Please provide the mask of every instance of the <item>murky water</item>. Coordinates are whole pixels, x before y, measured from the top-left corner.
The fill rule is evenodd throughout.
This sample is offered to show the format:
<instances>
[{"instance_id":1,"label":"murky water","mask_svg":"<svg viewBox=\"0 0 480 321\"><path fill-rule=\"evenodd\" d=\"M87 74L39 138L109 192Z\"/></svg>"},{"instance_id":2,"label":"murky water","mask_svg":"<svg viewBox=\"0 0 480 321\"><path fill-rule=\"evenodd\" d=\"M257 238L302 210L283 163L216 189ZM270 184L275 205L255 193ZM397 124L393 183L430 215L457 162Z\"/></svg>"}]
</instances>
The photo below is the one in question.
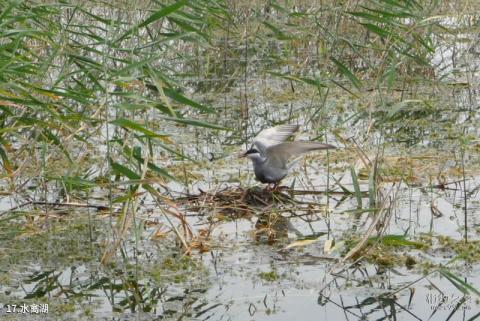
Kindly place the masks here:
<instances>
[{"instance_id":1,"label":"murky water","mask_svg":"<svg viewBox=\"0 0 480 321\"><path fill-rule=\"evenodd\" d=\"M194 250L191 256L183 256L172 242L174 238L154 202L147 198L138 212L136 226L124 243L121 251L111 265L102 266L98 260L109 237L108 227L118 219L92 209L46 211L50 217L43 222L51 229L46 233L39 227L18 225L16 232L4 229L2 233L7 240L9 232L19 234L7 244L17 249L17 257L3 257L10 262L10 270L3 270L2 300L7 304L27 302L31 305L50 301L50 312L65 319L70 316L127 320L160 318L204 320L290 320L300 316L305 320L377 319L436 320L467 320L476 317L479 310L478 298L469 292L466 296L439 272L433 272L437 266L444 265L474 287L480 283L479 265L474 261L467 263L462 259L449 263L458 253L437 238L442 235L460 242L464 236L464 198L463 182L460 177L446 176L448 185L434 187L438 180L429 181L430 166L443 173L458 169L458 160L438 156L420 157L410 182L384 183L382 188L392 201L385 235L399 235L413 241L432 243L431 247L421 248L403 246L391 248L389 253L377 253L376 260L361 261L357 264L344 263L346 270L335 273L331 271L346 252L344 243L363 235L373 219L368 196L362 198L364 211L358 211L355 195L342 192L341 186L354 191L345 156L334 156L342 150L329 154L331 179L326 177L327 155L320 153L307 156L283 183L305 192L295 196L296 204L280 203L272 207L256 206L250 216L232 220L209 203L198 211L197 202L179 204L195 234L206 228L211 230L205 254ZM232 156L244 146L223 146L210 142L199 148L186 142L184 147L221 156L211 161L206 160L188 169L202 178L189 180L188 190L191 194L199 194L201 190L221 194L238 187L255 185L250 163ZM468 235L471 240L478 240L479 179L473 168L479 164L469 162L466 182ZM289 231L272 243L259 236L257 222L261 216L276 211L289 220ZM187 191L184 185L172 182L169 189L178 197ZM331 252L324 250L326 240L334 240L339 248ZM289 244L309 237L313 242L288 248ZM15 203L3 198L3 209L9 208ZM362 180L360 188L368 194L368 181ZM385 155L399 155L394 150L389 147ZM307 194L312 191L326 191L328 186L330 193ZM404 263L407 255L414 259L413 264ZM4 308L1 316L13 318ZM384 167L399 164L397 159ZM372 252L386 250L374 246ZM42 315L27 314L33 319Z\"/></svg>"},{"instance_id":2,"label":"murky water","mask_svg":"<svg viewBox=\"0 0 480 321\"><path fill-rule=\"evenodd\" d=\"M321 106L316 88L285 82L277 79L266 82L263 76L253 73L248 80L248 118L241 119L238 108L245 99L242 85L236 84L224 95L205 93L196 98L211 102L215 107L230 106L208 120L231 127L234 131L218 132L167 124L163 130L175 138L175 148L196 161L167 158L164 149L154 147L157 162L180 178L158 189L178 206L159 205L149 196L140 196L131 228L121 238L111 231L124 219L119 211L101 211L94 208L52 206L22 202L14 195L1 195L0 208L5 223L0 228L0 267L0 317L9 320L63 319L142 320L389 320L473 320L479 316L480 254L479 250L480 214L480 185L478 147L478 118L478 91L452 88L452 93L443 93L446 102L458 108L442 110L442 115L401 105L392 106L398 113L373 111L368 99L355 99L339 89L325 94L325 103ZM256 203L238 212L230 206L250 187L257 185L249 162L235 157L259 130L281 121L301 125L300 140L316 139L339 146L335 152L308 154L282 183L297 193L285 191L289 201ZM441 77L455 71L471 83L479 82L475 64L464 64L461 68L450 63L461 50L464 62L471 58L472 47L451 48L446 45L430 57ZM376 228L383 231L384 240L371 239L362 260L353 259L338 263L362 237L379 213L385 218ZM361 157L379 161L381 176L379 189L386 207L380 210L381 201L371 202L369 169L360 161ZM32 196L43 192L53 203L61 195L59 186L30 181ZM167 217L183 233L188 225L191 229L191 254L185 255ZM89 203L109 205L108 190L96 189L88 195ZM109 264L101 264L100 260L113 241L122 239ZM351 173L352 168L360 179L361 199L357 198ZM99 158L98 168L102 168L105 145L93 146ZM123 196L128 190L120 186L112 189L112 199ZM166 209L185 215L185 225L173 215L163 216ZM458 145L469 135L473 137L464 153ZM221 196L228 201L209 201L205 194ZM106 141L107 130L102 128L98 142ZM49 310L32 311L45 303ZM267 229L258 223L266 218ZM153 121L160 114L152 112ZM462 244L466 236L470 245ZM463 82L461 77L451 82Z\"/></svg>"}]
</instances>

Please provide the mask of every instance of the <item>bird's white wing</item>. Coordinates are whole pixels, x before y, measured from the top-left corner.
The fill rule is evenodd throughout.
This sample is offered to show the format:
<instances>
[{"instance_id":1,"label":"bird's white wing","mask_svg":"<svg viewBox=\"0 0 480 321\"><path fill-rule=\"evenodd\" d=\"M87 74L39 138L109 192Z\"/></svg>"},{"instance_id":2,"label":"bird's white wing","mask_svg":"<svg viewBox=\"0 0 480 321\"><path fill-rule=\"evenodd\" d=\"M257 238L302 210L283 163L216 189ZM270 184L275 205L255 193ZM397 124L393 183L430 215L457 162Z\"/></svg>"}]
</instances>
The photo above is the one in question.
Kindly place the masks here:
<instances>
[{"instance_id":1,"label":"bird's white wing","mask_svg":"<svg viewBox=\"0 0 480 321\"><path fill-rule=\"evenodd\" d=\"M293 142L286 142L271 146L266 149L266 153L268 161L270 164L270 166L282 168L286 168L289 158L295 156L299 156L304 153L311 151L318 150L331 149L335 149L336 147L332 145L316 142L304 141L306 142L298 141Z\"/></svg>"},{"instance_id":2,"label":"bird's white wing","mask_svg":"<svg viewBox=\"0 0 480 321\"><path fill-rule=\"evenodd\" d=\"M277 145L282 143L295 133L299 129L299 125L292 125L286 124L284 125L280 125L266 129L262 130L253 140L253 144L257 146L262 152L266 152L266 149L272 146Z\"/></svg>"}]
</instances>

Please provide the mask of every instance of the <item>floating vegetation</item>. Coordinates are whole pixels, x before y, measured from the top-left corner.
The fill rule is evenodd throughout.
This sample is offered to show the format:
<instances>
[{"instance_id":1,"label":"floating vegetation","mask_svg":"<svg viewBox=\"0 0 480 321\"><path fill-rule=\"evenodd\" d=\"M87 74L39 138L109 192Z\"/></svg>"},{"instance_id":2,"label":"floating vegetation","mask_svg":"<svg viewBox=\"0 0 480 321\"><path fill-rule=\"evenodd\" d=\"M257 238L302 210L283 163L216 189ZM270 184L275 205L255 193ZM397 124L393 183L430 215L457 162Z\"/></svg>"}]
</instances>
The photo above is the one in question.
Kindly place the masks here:
<instances>
[{"instance_id":1,"label":"floating vegetation","mask_svg":"<svg viewBox=\"0 0 480 321\"><path fill-rule=\"evenodd\" d=\"M450 253L453 257L451 262L455 261L460 260L470 263L477 262L480 260L480 239L471 240L466 243L464 239L456 240L449 236L440 235L436 238L439 244L435 251L442 252L444 255Z\"/></svg>"},{"instance_id":2,"label":"floating vegetation","mask_svg":"<svg viewBox=\"0 0 480 321\"><path fill-rule=\"evenodd\" d=\"M274 271L269 271L271 272L263 272L259 273L260 280L261 279L265 281L270 282L271 282L275 281L279 279L279 275Z\"/></svg>"}]
</instances>

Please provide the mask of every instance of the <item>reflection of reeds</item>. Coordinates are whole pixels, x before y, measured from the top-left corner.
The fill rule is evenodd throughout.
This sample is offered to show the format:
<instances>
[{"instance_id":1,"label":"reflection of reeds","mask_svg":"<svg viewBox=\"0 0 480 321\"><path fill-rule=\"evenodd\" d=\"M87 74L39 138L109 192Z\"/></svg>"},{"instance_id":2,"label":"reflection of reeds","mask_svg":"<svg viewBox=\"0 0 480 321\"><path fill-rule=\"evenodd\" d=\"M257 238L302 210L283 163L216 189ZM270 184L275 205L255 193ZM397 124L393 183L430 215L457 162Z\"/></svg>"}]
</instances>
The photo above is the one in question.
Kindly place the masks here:
<instances>
[{"instance_id":1,"label":"reflection of reeds","mask_svg":"<svg viewBox=\"0 0 480 321\"><path fill-rule=\"evenodd\" d=\"M372 162L366 154L356 143L352 144L344 139L345 144L353 149L369 173L369 208L364 211L372 211L373 217L368 229L364 232L362 237L356 244L340 261L337 265L332 268L332 271L336 273L340 268L345 269L344 264L348 261L353 258L358 262L364 253L368 251L368 242L376 232L379 239L386 230L392 214L392 209L395 203L396 195L399 185L393 185L389 191L383 191L384 187L382 183L382 176L379 170L381 166L379 163L382 158L381 154L382 150L381 145L378 145L375 158ZM354 194L357 200L357 209L362 210L362 194L355 170L352 166L350 171L354 188Z\"/></svg>"}]
</instances>

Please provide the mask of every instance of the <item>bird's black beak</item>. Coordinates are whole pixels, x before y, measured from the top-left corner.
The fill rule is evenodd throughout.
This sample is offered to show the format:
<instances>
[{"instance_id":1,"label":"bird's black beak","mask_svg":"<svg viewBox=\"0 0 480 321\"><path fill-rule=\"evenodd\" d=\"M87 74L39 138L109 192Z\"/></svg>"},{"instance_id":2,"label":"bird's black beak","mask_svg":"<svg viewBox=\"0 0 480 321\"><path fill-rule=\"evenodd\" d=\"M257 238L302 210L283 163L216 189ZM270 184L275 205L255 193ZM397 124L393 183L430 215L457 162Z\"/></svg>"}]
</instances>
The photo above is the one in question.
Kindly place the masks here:
<instances>
[{"instance_id":1,"label":"bird's black beak","mask_svg":"<svg viewBox=\"0 0 480 321\"><path fill-rule=\"evenodd\" d=\"M238 154L237 153L237 158L242 158L246 157L247 153L246 152L242 152Z\"/></svg>"}]
</instances>

